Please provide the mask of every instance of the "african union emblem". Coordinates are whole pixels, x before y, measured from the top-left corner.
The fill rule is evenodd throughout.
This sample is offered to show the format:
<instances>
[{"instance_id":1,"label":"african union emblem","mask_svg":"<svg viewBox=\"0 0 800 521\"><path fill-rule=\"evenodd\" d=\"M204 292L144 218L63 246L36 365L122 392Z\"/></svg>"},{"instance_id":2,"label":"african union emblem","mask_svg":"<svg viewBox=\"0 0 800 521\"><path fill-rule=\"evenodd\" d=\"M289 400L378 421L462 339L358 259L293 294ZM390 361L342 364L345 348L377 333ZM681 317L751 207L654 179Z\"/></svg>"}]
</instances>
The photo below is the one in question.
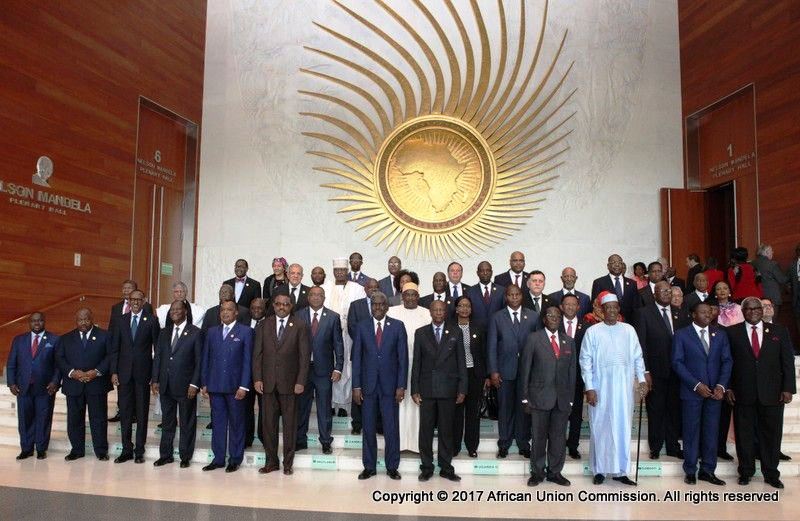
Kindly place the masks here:
<instances>
[{"instance_id":1,"label":"african union emblem","mask_svg":"<svg viewBox=\"0 0 800 521\"><path fill-rule=\"evenodd\" d=\"M360 221L356 230L369 229L366 239L376 237L377 244L428 257L474 254L510 236L531 217L563 162L561 157L568 149L566 124L575 113L564 115L562 109L575 91L557 98L572 65L558 75L555 70L567 39L565 31L556 50L547 58L542 55L548 6L545 1L535 47L527 54L525 0L519 2L518 44L512 60L509 55L507 17L502 0L496 2L499 25L499 55L494 66L487 24L476 0L468 2L478 35L479 49L474 45L464 19L452 0L443 1L464 51L462 59L440 21L421 0L409 0L428 23L415 25L381 0L373 1L393 19L392 27L380 26L336 0L335 4L397 53L414 75L407 75L383 54L366 43L321 24L314 24L353 50L353 57L306 47L334 64L338 75L307 69L301 71L342 88L342 97L323 92L299 91L347 114L344 120L331 114L333 110L300 113L331 125L331 132L302 133L334 148L336 152L317 150L308 152L329 162L314 169L338 177L340 181L321 185L344 193L330 199L349 203L338 211L352 214L347 221ZM446 67L428 43L437 38L446 58ZM413 55L414 50L423 56L433 81ZM409 35L415 44L404 47L396 36ZM457 2L462 11L468 3ZM358 83L344 78L359 77Z\"/></svg>"}]
</instances>

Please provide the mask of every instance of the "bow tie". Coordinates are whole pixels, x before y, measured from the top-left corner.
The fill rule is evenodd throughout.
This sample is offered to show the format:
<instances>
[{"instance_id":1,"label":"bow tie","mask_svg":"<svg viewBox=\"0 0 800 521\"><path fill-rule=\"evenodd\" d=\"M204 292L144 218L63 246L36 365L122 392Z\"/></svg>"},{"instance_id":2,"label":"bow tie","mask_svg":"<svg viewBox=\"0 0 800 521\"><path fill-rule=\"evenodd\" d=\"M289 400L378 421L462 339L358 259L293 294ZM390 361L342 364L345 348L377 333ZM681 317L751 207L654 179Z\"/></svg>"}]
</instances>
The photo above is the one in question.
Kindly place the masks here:
<instances>
[{"instance_id":1,"label":"bow tie","mask_svg":"<svg viewBox=\"0 0 800 521\"><path fill-rule=\"evenodd\" d=\"M236 281L236 282L240 282L245 283L246 281L246 277L238 278L237 276Z\"/></svg>"}]
</instances>

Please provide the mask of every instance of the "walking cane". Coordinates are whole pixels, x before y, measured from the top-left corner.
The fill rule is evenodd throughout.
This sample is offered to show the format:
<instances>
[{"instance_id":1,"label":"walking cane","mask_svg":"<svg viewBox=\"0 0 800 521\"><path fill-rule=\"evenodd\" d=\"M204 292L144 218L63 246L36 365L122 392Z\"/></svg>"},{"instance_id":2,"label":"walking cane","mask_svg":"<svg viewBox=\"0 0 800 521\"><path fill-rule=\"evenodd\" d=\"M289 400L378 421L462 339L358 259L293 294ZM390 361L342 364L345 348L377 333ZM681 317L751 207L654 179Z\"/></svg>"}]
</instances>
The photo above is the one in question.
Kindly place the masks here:
<instances>
[{"instance_id":1,"label":"walking cane","mask_svg":"<svg viewBox=\"0 0 800 521\"><path fill-rule=\"evenodd\" d=\"M639 418L638 422L637 443L636 468L635 477L634 481L638 484L639 467L640 453L641 437L642 421L644 397L641 395L639 405Z\"/></svg>"}]
</instances>

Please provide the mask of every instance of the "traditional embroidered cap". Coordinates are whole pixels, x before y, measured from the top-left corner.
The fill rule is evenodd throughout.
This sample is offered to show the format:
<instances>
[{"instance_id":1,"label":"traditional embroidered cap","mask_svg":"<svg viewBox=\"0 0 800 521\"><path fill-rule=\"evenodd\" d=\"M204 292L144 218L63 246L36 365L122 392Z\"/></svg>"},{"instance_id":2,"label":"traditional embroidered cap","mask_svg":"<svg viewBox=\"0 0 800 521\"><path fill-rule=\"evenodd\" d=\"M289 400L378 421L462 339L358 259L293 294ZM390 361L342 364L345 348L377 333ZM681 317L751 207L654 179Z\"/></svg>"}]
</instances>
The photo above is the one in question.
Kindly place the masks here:
<instances>
[{"instance_id":1,"label":"traditional embroidered cap","mask_svg":"<svg viewBox=\"0 0 800 521\"><path fill-rule=\"evenodd\" d=\"M418 292L418 285L412 282L406 282L402 287L402 292L404 292L408 290L413 290Z\"/></svg>"},{"instance_id":2,"label":"traditional embroidered cap","mask_svg":"<svg viewBox=\"0 0 800 521\"><path fill-rule=\"evenodd\" d=\"M610 293L601 298L601 305L604 305L611 302L619 302L617 295L613 293Z\"/></svg>"},{"instance_id":3,"label":"traditional embroidered cap","mask_svg":"<svg viewBox=\"0 0 800 521\"><path fill-rule=\"evenodd\" d=\"M348 258L344 257L333 258L333 267L334 269L341 268L347 269L348 267Z\"/></svg>"}]
</instances>

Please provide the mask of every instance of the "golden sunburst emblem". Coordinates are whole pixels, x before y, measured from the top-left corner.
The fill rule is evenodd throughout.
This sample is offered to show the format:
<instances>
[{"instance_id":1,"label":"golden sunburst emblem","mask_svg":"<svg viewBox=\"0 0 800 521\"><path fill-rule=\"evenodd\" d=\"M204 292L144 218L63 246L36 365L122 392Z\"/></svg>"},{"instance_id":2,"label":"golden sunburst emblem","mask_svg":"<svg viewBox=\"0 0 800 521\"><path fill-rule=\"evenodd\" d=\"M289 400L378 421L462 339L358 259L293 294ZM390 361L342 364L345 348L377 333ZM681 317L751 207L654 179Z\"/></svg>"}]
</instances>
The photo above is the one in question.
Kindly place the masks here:
<instances>
[{"instance_id":1,"label":"golden sunburst emblem","mask_svg":"<svg viewBox=\"0 0 800 521\"><path fill-rule=\"evenodd\" d=\"M347 120L321 112L300 113L323 121L338 131L302 133L332 147L335 151L316 150L308 152L329 162L314 169L339 178L340 182L321 185L344 193L330 199L349 203L338 211L351 214L347 221L360 221L355 230L369 229L365 239L376 238L377 244L425 257L467 256L487 249L513 234L529 219L556 176L554 170L564 163L561 157L568 149L566 124L575 114L560 114L575 90L557 99L572 66L559 75L554 74L564 47L566 31L546 64L542 55L548 6L545 0L533 57L526 57L526 0L519 0L518 46L512 60L509 56L507 20L503 0L497 0L499 51L496 68L493 64L489 33L477 0L469 2L479 41L477 53L464 20L451 0L443 0L464 51L460 61L451 38L429 8L419 0L409 0L428 23L417 28L382 0L373 1L395 21L392 29L409 35L415 44L405 48L386 26L381 28L351 8L335 0L335 4L384 43L388 44L415 74L409 78L386 57L366 44L315 21L315 25L356 51L351 58L320 49L305 47L341 67L343 74L335 75L304 68L300 71L341 87L343 96L304 90L299 92L344 110ZM427 41L437 38L446 58L445 68ZM433 75L432 82L413 53L423 56ZM344 79L354 73L363 80L356 83ZM450 81L446 88L445 73Z\"/></svg>"}]
</instances>

